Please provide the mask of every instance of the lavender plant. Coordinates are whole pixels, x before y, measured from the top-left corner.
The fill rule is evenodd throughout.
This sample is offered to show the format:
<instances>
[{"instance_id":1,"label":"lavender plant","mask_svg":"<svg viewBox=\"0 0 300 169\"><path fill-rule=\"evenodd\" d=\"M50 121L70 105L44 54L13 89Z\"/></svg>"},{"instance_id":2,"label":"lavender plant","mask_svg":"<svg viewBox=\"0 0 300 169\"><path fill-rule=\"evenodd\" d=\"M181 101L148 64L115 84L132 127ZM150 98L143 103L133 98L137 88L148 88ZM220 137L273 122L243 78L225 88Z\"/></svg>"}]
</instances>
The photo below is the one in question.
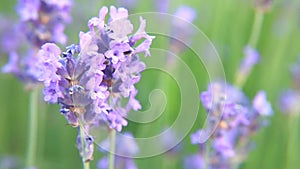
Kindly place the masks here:
<instances>
[{"instance_id":1,"label":"lavender plant","mask_svg":"<svg viewBox=\"0 0 300 169\"><path fill-rule=\"evenodd\" d=\"M297 138L299 131L298 127L299 123L300 108L299 104L300 98L300 66L300 58L296 63L291 66L290 70L292 77L292 83L291 88L285 90L280 94L278 103L279 109L282 113L283 113L288 117L287 130L288 140L288 144L286 152L286 168L293 168L295 163L297 160L293 154L294 146L297 145Z\"/></svg>"},{"instance_id":2,"label":"lavender plant","mask_svg":"<svg viewBox=\"0 0 300 169\"><path fill-rule=\"evenodd\" d=\"M251 104L248 98L240 89L230 84L219 82L213 82L208 85L208 90L201 93L200 99L207 112L208 119L206 128L201 129L191 135L191 140L192 144L199 144L199 153L189 156L185 161L185 168L210 168L214 169L223 168L238 168L246 158L249 151L252 147L251 136L256 133L268 123L268 119L273 113L270 103L267 100L265 91L259 91L254 98ZM248 76L253 66L260 60L260 56L258 52L249 46L244 49L245 56L238 71L238 77L244 78ZM201 138L204 133L212 133L210 141L204 143Z\"/></svg>"},{"instance_id":3,"label":"lavender plant","mask_svg":"<svg viewBox=\"0 0 300 169\"><path fill-rule=\"evenodd\" d=\"M291 66L290 71L292 75L292 87L281 93L281 95L279 99L279 109L283 112L292 116L296 116L299 115L300 109L299 103L300 99L300 75L300 58L296 63Z\"/></svg>"},{"instance_id":4,"label":"lavender plant","mask_svg":"<svg viewBox=\"0 0 300 169\"><path fill-rule=\"evenodd\" d=\"M2 46L9 55L9 60L7 64L2 67L2 73L12 73L23 82L25 83L26 87L30 87L33 91L30 93L29 116L29 128L26 166L30 167L34 166L38 125L37 122L37 110L38 90L36 86L39 83L31 69L37 63L37 52L41 45L47 42L66 43L67 38L64 34L65 25L71 21L71 18L69 14L72 4L72 0L63 0L59 1L53 0L18 0L17 11L20 17L19 23L13 24L12 32L4 35L2 41ZM25 50L27 54L18 54Z\"/></svg>"},{"instance_id":5,"label":"lavender plant","mask_svg":"<svg viewBox=\"0 0 300 169\"><path fill-rule=\"evenodd\" d=\"M28 84L38 82L34 76L34 72L32 72L31 67L34 66L37 60L37 52L42 45L47 42L51 42L65 44L67 39L66 35L64 33L65 25L71 21L70 10L72 5L72 1L70 0L54 1L56 0L32 0L28 1L24 0L19 0L17 7L17 11L20 17L20 22L14 25L14 34L9 34L3 37L5 39L2 39L3 47L10 50L6 50L9 54L9 61L6 65L2 67L2 72L7 73L12 73L24 82ZM26 55L17 54L23 49L20 48L26 44L28 45Z\"/></svg>"},{"instance_id":6,"label":"lavender plant","mask_svg":"<svg viewBox=\"0 0 300 169\"><path fill-rule=\"evenodd\" d=\"M250 137L266 125L268 121L267 118L273 114L273 112L270 104L266 99L266 93L263 91L259 91L253 100L251 105L248 99L242 91L229 84L223 84L219 82L212 82L209 86L207 91L203 92L202 93L200 98L202 103L207 111L209 117L206 128L202 129L191 135L191 140L192 144L199 144L199 154L191 156L190 158L194 158L201 159L202 163L191 163L185 167L188 168L198 168L195 166L189 166L192 164L199 166L206 166L206 168L237 168L244 160L248 152L251 148L251 144ZM211 137L211 142L202 143L200 139L203 132L213 130ZM216 124L218 122L218 127L214 130L213 128ZM221 119L217 118L221 117Z\"/></svg>"},{"instance_id":7,"label":"lavender plant","mask_svg":"<svg viewBox=\"0 0 300 169\"><path fill-rule=\"evenodd\" d=\"M139 60L138 53L144 53L146 57L150 55L149 49L154 37L149 35L145 32L146 22L141 16L140 21L140 25L137 31L133 34L133 26L128 18L128 11L124 8L117 8L111 5L108 22L106 24L107 7L102 7L99 12L99 16L91 18L88 22L89 32L79 32L80 43L76 45L75 44L68 46L66 52L61 52L60 48L55 44L51 43L46 43L38 53L38 60L36 65L30 68L35 74L35 78L43 83L45 87L43 91L45 101L51 103L58 103L61 107L60 112L66 119L70 125L78 129L77 146L82 157L85 168L88 168L88 162L93 159L93 138L89 133L90 129L103 125L107 125L111 133L111 151L114 151L115 130L120 132L123 126L127 125L126 115L131 109L136 110L141 108L140 102L134 98L138 92L134 85L140 80L140 74L145 68L145 64ZM114 161L113 156L110 156L110 169Z\"/></svg>"},{"instance_id":8,"label":"lavender plant","mask_svg":"<svg viewBox=\"0 0 300 169\"><path fill-rule=\"evenodd\" d=\"M220 82L213 82L208 85L208 90L201 93L200 98L201 101L206 110L208 117L206 127L199 130L195 133L191 135L191 140L192 144L199 144L199 149L198 153L185 158L184 167L189 169L204 168L214 169L237 168L243 163L249 151L252 147L253 143L251 140L251 136L256 133L268 123L268 119L273 113L271 105L267 100L265 91L259 91L254 98L251 105L248 97L241 91L242 86L244 85L254 65L258 63L260 59L259 53L255 48L257 44L263 20L263 15L267 10L266 5L268 6L271 4L264 1L256 1L255 18L250 38L248 44L244 49L245 58L242 61L236 74L235 85L228 84ZM210 139L204 143L202 138L206 133L211 133Z\"/></svg>"}]
</instances>

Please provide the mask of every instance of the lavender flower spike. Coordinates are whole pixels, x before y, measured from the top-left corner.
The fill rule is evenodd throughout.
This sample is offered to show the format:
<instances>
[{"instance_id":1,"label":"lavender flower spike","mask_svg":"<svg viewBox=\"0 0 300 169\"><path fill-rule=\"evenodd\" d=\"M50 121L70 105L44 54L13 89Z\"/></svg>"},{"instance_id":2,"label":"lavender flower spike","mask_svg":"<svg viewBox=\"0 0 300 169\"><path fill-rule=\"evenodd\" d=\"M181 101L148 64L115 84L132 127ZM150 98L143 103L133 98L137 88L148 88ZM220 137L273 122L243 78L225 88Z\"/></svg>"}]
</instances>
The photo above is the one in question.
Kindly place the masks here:
<instances>
[{"instance_id":1,"label":"lavender flower spike","mask_svg":"<svg viewBox=\"0 0 300 169\"><path fill-rule=\"evenodd\" d=\"M38 61L37 54L38 49L40 49L42 45L49 42L65 44L68 39L64 33L65 25L71 21L70 13L70 9L72 5L72 0L63 0L59 1L55 0L19 0L17 7L17 11L20 17L20 22L17 24L15 24L15 32L17 33L7 35L3 37L2 42L5 46L8 46L9 50L5 51L10 55L9 62L1 69L5 73L12 73L15 75L27 84L37 83L43 79L35 79L37 73L35 68ZM50 94L54 90L58 90L54 85L53 87L54 82L47 81L48 86L51 84L52 89L48 91L43 91ZM18 51L27 44L27 51L26 55L19 54ZM51 97L47 97L47 101L56 102L57 98L53 100Z\"/></svg>"},{"instance_id":2,"label":"lavender flower spike","mask_svg":"<svg viewBox=\"0 0 300 169\"><path fill-rule=\"evenodd\" d=\"M239 86L242 86L249 75L254 65L256 65L260 60L260 55L257 50L256 50L249 46L246 46L244 49L244 53L245 57L242 61L239 68L237 72L236 80L236 84Z\"/></svg>"},{"instance_id":3,"label":"lavender flower spike","mask_svg":"<svg viewBox=\"0 0 300 169\"><path fill-rule=\"evenodd\" d=\"M79 37L80 41L78 45L74 44L68 47L65 52L61 52L59 48L54 44L48 43L42 46L42 49L38 53L38 62L31 68L34 72L35 78L44 83L44 100L51 103L58 103L61 107L60 111L65 117L69 124L75 127L83 126L86 138L85 143L86 147L82 150L81 145L81 140L77 142L79 151L85 160L92 160L93 148L90 140L94 140L89 134L89 130L105 124L109 128L121 132L122 128L128 124L125 118L131 109L137 110L141 108L140 104L135 98L137 91L135 85L140 79L140 74L145 68L145 64L139 60L138 53L144 53L150 55L149 49L154 37L149 35L145 31L146 23L144 19L140 18L140 26L136 33L133 33L133 26L128 18L128 11L124 8L117 8L111 5L109 13L107 7L100 8L99 17L94 17L88 21L89 32L79 32ZM106 24L105 19L108 13L111 15ZM127 104L122 103L128 98ZM86 153L81 153L85 150Z\"/></svg>"},{"instance_id":4,"label":"lavender flower spike","mask_svg":"<svg viewBox=\"0 0 300 169\"><path fill-rule=\"evenodd\" d=\"M244 157L246 157L249 149L250 142L248 138L266 124L266 117L272 116L273 112L270 104L266 99L266 93L263 91L258 92L253 101L253 105L251 107L248 99L244 94L244 93L233 86L229 84L225 84L218 82L212 82L209 86L207 91L202 92L200 98L207 111L208 119L206 127L197 131L197 132L191 135L191 140L192 144L199 144L200 148L205 146L206 143L202 143L200 139L201 134L208 132L211 133L211 143L212 145L209 150L202 150L198 156L191 156L189 160L193 163L193 158L197 157L200 162L202 158L209 159L214 159L205 164L208 168L233 168L233 166L239 166L243 161ZM209 155L205 157L203 155L208 153L202 151L209 151ZM211 130L214 125L218 126L215 130ZM199 164L194 161L195 165L201 166L202 163Z\"/></svg>"}]
</instances>

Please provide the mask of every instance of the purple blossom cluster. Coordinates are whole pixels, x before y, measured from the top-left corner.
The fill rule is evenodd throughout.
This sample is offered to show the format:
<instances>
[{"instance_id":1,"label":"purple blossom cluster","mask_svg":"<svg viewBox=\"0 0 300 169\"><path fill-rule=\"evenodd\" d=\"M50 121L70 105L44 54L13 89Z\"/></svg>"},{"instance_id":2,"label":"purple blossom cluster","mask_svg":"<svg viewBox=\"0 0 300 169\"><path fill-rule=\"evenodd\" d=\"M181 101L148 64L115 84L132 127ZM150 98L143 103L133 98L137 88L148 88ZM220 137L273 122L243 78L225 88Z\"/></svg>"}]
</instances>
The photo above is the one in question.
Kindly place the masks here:
<instances>
[{"instance_id":1,"label":"purple blossom cluster","mask_svg":"<svg viewBox=\"0 0 300 169\"><path fill-rule=\"evenodd\" d=\"M32 72L31 67L36 63L37 59L37 52L44 43L51 42L65 44L68 39L64 33L65 25L71 21L70 12L72 4L72 0L59 0L61 1L53 0L19 0L17 7L17 11L20 17L20 20L18 24L14 24L13 33L10 33L3 37L2 42L3 48L6 48L6 51L9 55L9 60L7 64L2 68L2 72L7 73L13 73L23 81L32 83L37 81L34 77L34 72ZM27 45L26 49L27 51L25 55L19 55L18 52L25 51L20 47Z\"/></svg>"},{"instance_id":2,"label":"purple blossom cluster","mask_svg":"<svg viewBox=\"0 0 300 169\"><path fill-rule=\"evenodd\" d=\"M126 115L131 110L137 110L141 108L139 101L135 99L137 92L138 92L134 85L140 80L140 74L145 68L145 64L139 60L138 53L144 53L146 57L150 55L149 49L154 37L149 35L145 32L146 22L143 18L140 18L140 25L137 31L133 33L133 26L128 18L128 11L123 8L117 8L111 5L108 22L106 24L106 16L108 13L108 7L102 7L99 12L99 17L93 17L88 22L89 32L79 32L79 37L80 41L78 45L70 45L65 52L61 52L60 48L55 44L51 43L46 43L37 54L38 56L37 64L31 68L37 80L43 82L45 87L43 91L44 95L44 101L52 103L58 103L61 107L60 111L67 120L69 124L75 127L84 126L86 138L86 154L92 154L93 148L91 145L93 138L89 134L89 129L102 124L106 124L110 129L114 129L120 132L123 126L127 125ZM79 150L82 152L80 137L77 141ZM92 160L92 155L83 157L87 160Z\"/></svg>"},{"instance_id":3,"label":"purple blossom cluster","mask_svg":"<svg viewBox=\"0 0 300 169\"><path fill-rule=\"evenodd\" d=\"M213 82L208 86L208 90L201 93L200 99L208 114L209 119L208 120L207 128L202 129L191 135L191 140L192 144L200 144L200 153L187 158L194 158L201 159L196 163L191 163L185 168L196 168L196 166L189 166L193 164L200 166L209 166L209 168L217 169L232 168L233 166L237 166L243 161L246 156L251 144L250 145L249 137L258 131L261 127L265 126L268 117L270 117L273 113L270 103L266 99L266 93L263 91L259 91L254 98L251 104L243 92L233 86L219 82ZM218 127L212 132L211 138L211 142L202 143L200 139L202 134L207 130L211 130L217 124ZM203 150L203 145L207 145L210 147ZM209 155L205 158L206 150ZM210 162L205 161L208 158ZM201 161L204 163L199 163Z\"/></svg>"},{"instance_id":4,"label":"purple blossom cluster","mask_svg":"<svg viewBox=\"0 0 300 169\"><path fill-rule=\"evenodd\" d=\"M292 75L292 88L286 90L281 93L279 100L279 108L281 111L282 112L292 115L299 115L300 111L300 103L299 105L300 99L300 57L298 61L298 62L292 65L290 70Z\"/></svg>"}]
</instances>

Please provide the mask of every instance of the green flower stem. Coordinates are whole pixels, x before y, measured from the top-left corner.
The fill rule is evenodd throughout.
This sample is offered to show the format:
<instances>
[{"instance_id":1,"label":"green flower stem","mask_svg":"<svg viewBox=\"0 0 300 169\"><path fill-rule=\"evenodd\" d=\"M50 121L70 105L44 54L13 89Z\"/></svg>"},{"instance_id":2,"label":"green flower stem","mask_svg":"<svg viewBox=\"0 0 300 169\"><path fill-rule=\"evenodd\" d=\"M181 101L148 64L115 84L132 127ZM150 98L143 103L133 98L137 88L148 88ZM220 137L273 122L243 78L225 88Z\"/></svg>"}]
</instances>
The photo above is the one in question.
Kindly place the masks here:
<instances>
[{"instance_id":1,"label":"green flower stem","mask_svg":"<svg viewBox=\"0 0 300 169\"><path fill-rule=\"evenodd\" d=\"M115 141L116 133L115 129L112 129L110 135L110 147L109 162L109 169L114 169L114 165L115 155L114 157L115 149Z\"/></svg>"},{"instance_id":2,"label":"green flower stem","mask_svg":"<svg viewBox=\"0 0 300 169\"><path fill-rule=\"evenodd\" d=\"M83 169L90 169L90 165L89 161L85 159L86 155L85 148L85 136L84 129L81 123L80 123L79 127L80 133L81 144L82 152L83 152L82 157Z\"/></svg>"},{"instance_id":3,"label":"green flower stem","mask_svg":"<svg viewBox=\"0 0 300 169\"><path fill-rule=\"evenodd\" d=\"M296 160L297 162L297 156L295 156L295 146L299 143L297 142L298 132L299 116L291 114L289 115L288 128L288 141L286 155L286 168L293 168L295 165Z\"/></svg>"},{"instance_id":4,"label":"green flower stem","mask_svg":"<svg viewBox=\"0 0 300 169\"><path fill-rule=\"evenodd\" d=\"M255 11L254 22L252 29L252 31L248 44L249 45L254 48L256 47L261 31L262 26L264 18L264 11L260 9L256 9Z\"/></svg>"},{"instance_id":5,"label":"green flower stem","mask_svg":"<svg viewBox=\"0 0 300 169\"><path fill-rule=\"evenodd\" d=\"M208 140L204 143L207 144L205 146L205 150L204 154L205 158L204 161L205 159L205 164L204 169L209 169L210 167L209 168L210 164L210 152L211 144L210 140Z\"/></svg>"},{"instance_id":6,"label":"green flower stem","mask_svg":"<svg viewBox=\"0 0 300 169\"><path fill-rule=\"evenodd\" d=\"M248 45L253 48L256 48L261 31L262 26L264 18L264 11L258 8L255 11L254 22L252 28L251 34L249 40ZM249 74L241 74L238 70L236 76L235 81L235 85L240 88L242 88L244 85L247 79Z\"/></svg>"},{"instance_id":7,"label":"green flower stem","mask_svg":"<svg viewBox=\"0 0 300 169\"><path fill-rule=\"evenodd\" d=\"M36 153L37 142L38 116L38 112L37 114L38 108L38 96L39 90L37 89L33 89L30 94L29 113L29 119L28 136L28 140L27 144L28 144L27 148L26 159L26 167L31 167L35 165Z\"/></svg>"}]
</instances>

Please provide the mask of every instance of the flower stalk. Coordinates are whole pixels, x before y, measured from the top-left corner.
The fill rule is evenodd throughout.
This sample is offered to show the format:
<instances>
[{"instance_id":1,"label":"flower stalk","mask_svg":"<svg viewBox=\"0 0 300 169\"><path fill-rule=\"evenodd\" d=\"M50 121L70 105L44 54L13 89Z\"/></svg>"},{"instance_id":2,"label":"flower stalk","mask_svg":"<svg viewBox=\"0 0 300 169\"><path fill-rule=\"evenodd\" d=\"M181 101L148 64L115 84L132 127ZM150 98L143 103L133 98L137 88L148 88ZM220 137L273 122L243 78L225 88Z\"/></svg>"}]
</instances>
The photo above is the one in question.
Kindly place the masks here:
<instances>
[{"instance_id":1,"label":"flower stalk","mask_svg":"<svg viewBox=\"0 0 300 169\"><path fill-rule=\"evenodd\" d=\"M251 47L255 48L257 44L260 34L264 18L264 11L259 9L257 9L255 10L254 23L252 28L252 32L248 43Z\"/></svg>"},{"instance_id":2,"label":"flower stalk","mask_svg":"<svg viewBox=\"0 0 300 169\"><path fill-rule=\"evenodd\" d=\"M26 152L26 167L31 167L35 165L35 163L36 155L35 157L36 151L37 142L38 116L37 112L38 110L38 89L33 89L30 94L29 113L29 118L28 135L28 139L27 144L28 144Z\"/></svg>"},{"instance_id":3,"label":"flower stalk","mask_svg":"<svg viewBox=\"0 0 300 169\"><path fill-rule=\"evenodd\" d=\"M83 169L90 169L90 165L89 160L86 160L86 153L87 155L86 148L85 149L86 145L84 129L83 125L80 122L79 129L80 133L81 147L83 155L82 156Z\"/></svg>"},{"instance_id":4,"label":"flower stalk","mask_svg":"<svg viewBox=\"0 0 300 169\"><path fill-rule=\"evenodd\" d=\"M115 141L116 133L115 129L112 129L110 135L110 147L109 162L109 169L114 169L115 154Z\"/></svg>"},{"instance_id":5,"label":"flower stalk","mask_svg":"<svg viewBox=\"0 0 300 169\"><path fill-rule=\"evenodd\" d=\"M257 51L255 51L261 31L262 26L264 18L264 11L259 8L258 7L255 11L254 22L253 24L251 33L247 47L245 47L249 49L245 49L245 54L248 55L248 54L251 55L251 52L254 56L256 52L259 57L259 55ZM254 63L253 61L252 65L250 60L250 64L247 65L247 61L245 61L245 65L242 64L242 67L237 72L235 80L235 86L242 88L244 85L249 75L253 65L257 63ZM252 57L248 58L251 59L251 58ZM258 61L257 59L256 62ZM245 67L247 68L242 68Z\"/></svg>"}]
</instances>

